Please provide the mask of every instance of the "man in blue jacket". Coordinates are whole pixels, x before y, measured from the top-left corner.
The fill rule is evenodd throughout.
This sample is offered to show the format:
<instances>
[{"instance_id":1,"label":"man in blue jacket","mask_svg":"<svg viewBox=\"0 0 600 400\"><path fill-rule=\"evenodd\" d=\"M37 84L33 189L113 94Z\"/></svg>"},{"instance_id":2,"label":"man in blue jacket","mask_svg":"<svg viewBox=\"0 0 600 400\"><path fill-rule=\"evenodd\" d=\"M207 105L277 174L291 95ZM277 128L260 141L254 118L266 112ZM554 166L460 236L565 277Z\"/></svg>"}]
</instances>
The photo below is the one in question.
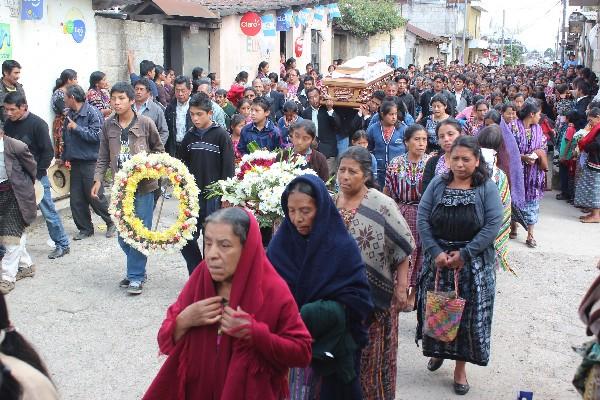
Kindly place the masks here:
<instances>
[{"instance_id":1,"label":"man in blue jacket","mask_svg":"<svg viewBox=\"0 0 600 400\"><path fill-rule=\"evenodd\" d=\"M86 102L86 93L80 86L74 85L67 88L65 96L65 105L69 109L63 129L64 150L62 154L62 161L69 161L71 165L71 173L70 206L74 222L79 231L72 239L81 240L93 236L94 228L91 218L90 207L104 220L107 226L106 238L115 236L116 228L108 212L108 202L101 188L96 198L91 196L91 191L94 181L94 173L98 155L100 140L100 133L104 120L100 111Z\"/></svg>"}]
</instances>

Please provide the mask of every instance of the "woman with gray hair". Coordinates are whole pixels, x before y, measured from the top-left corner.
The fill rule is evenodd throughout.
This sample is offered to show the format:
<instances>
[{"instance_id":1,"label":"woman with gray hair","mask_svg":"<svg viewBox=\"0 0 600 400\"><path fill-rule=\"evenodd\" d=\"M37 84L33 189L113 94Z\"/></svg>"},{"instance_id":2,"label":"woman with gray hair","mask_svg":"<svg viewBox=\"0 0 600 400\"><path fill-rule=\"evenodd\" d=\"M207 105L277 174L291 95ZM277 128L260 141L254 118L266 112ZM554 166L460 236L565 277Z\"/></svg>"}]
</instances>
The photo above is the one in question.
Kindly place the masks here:
<instances>
[{"instance_id":1,"label":"woman with gray hair","mask_svg":"<svg viewBox=\"0 0 600 400\"><path fill-rule=\"evenodd\" d=\"M257 221L248 211L233 207L219 210L207 217L204 236L205 259L194 271L175 303L170 306L158 335L160 351L169 356L143 399L242 399L255 398L256 393L260 393L262 399L273 400L284 398L287 392L287 379L290 367L307 367L311 359L311 337L302 320L297 306L287 285L274 269L265 254Z\"/></svg>"},{"instance_id":2,"label":"woman with gray hair","mask_svg":"<svg viewBox=\"0 0 600 400\"><path fill-rule=\"evenodd\" d=\"M404 310L407 304L408 274L409 257L416 245L409 227L394 200L375 189L375 183L371 169L372 161L368 150L359 146L353 146L340 156L337 177L340 191L335 200L336 204L349 232L356 241L365 264L373 301L375 308L368 334L370 343L363 349L361 360L361 383L364 399L395 399L395 389L398 337L398 312Z\"/></svg>"}]
</instances>

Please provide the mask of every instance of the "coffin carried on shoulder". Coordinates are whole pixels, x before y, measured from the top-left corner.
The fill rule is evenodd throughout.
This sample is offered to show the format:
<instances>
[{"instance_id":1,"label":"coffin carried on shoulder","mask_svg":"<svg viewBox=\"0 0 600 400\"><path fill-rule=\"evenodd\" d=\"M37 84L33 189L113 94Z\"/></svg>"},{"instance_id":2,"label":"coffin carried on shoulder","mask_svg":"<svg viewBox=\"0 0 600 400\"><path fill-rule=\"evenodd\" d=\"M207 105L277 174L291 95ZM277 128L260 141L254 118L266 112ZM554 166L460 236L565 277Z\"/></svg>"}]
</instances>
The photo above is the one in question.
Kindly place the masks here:
<instances>
[{"instance_id":1,"label":"coffin carried on shoulder","mask_svg":"<svg viewBox=\"0 0 600 400\"><path fill-rule=\"evenodd\" d=\"M337 67L330 77L325 77L323 80L322 92L333 100L335 106L357 107L367 102L371 97L374 91L379 90L383 90L386 84L391 78L394 70L385 63L372 58L360 56L349 60Z\"/></svg>"}]
</instances>

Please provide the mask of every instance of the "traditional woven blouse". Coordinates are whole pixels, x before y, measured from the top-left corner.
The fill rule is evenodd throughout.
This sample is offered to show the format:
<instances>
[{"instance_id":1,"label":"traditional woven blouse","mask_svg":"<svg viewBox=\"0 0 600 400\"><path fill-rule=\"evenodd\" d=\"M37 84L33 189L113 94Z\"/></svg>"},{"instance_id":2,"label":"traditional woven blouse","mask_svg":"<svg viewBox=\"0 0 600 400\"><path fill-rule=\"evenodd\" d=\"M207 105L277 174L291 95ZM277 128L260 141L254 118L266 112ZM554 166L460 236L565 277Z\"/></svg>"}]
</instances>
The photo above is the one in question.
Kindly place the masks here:
<instances>
[{"instance_id":1,"label":"traditional woven blouse","mask_svg":"<svg viewBox=\"0 0 600 400\"><path fill-rule=\"evenodd\" d=\"M387 169L385 185L388 189L392 198L398 203L410 204L419 202L421 195L423 179L423 175L427 161L429 160L430 155L425 154L417 163L409 161L407 153L393 159L390 163Z\"/></svg>"}]
</instances>

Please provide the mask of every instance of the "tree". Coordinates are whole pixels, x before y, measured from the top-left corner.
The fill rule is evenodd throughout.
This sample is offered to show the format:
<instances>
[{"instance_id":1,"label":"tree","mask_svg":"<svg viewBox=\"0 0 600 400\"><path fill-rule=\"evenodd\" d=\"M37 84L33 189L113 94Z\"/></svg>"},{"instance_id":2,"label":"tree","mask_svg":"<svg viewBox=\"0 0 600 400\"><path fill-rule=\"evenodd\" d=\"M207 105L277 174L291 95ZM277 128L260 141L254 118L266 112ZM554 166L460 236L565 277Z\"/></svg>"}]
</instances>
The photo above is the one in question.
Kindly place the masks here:
<instances>
[{"instance_id":1,"label":"tree","mask_svg":"<svg viewBox=\"0 0 600 400\"><path fill-rule=\"evenodd\" d=\"M551 48L547 48L544 53L544 57L551 59L554 59L555 57L555 51Z\"/></svg>"},{"instance_id":2,"label":"tree","mask_svg":"<svg viewBox=\"0 0 600 400\"><path fill-rule=\"evenodd\" d=\"M342 17L340 21L340 26L345 29L360 37L367 37L379 33L392 31L405 25L407 21L399 15L395 0L340 0L338 4Z\"/></svg>"},{"instance_id":3,"label":"tree","mask_svg":"<svg viewBox=\"0 0 600 400\"><path fill-rule=\"evenodd\" d=\"M513 44L513 46L504 46L505 64L510 65L517 65L522 63L522 57L525 51L523 47L517 44Z\"/></svg>"}]
</instances>

